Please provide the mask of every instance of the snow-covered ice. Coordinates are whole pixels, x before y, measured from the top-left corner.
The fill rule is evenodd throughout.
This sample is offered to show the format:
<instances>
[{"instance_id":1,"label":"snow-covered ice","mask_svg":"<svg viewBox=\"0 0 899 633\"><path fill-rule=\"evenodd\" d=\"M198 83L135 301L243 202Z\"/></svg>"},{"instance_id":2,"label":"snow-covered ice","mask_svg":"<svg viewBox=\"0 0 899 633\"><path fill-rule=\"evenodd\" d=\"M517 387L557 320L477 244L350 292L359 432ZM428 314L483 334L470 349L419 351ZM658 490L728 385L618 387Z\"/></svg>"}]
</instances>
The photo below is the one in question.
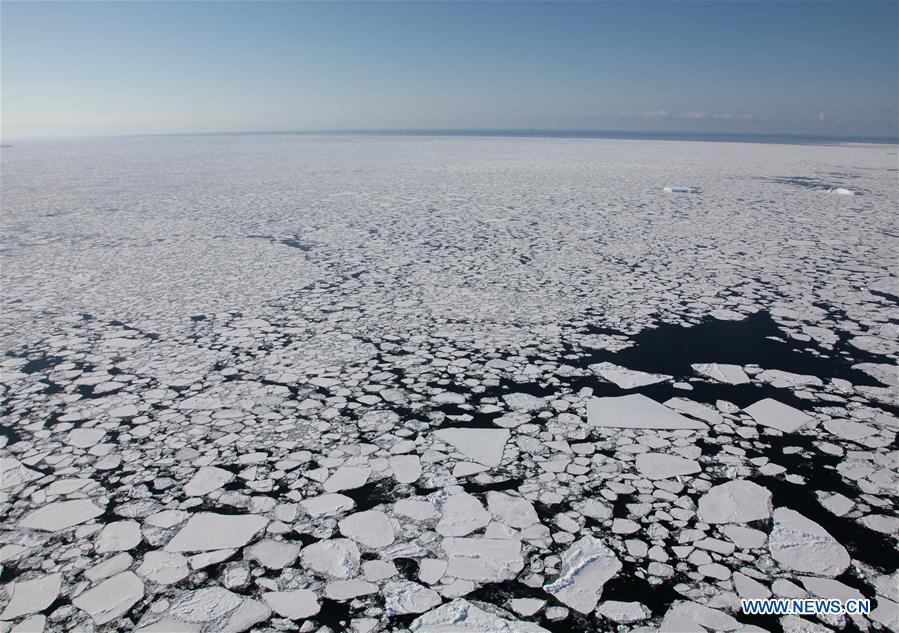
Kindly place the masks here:
<instances>
[{"instance_id":1,"label":"snow-covered ice","mask_svg":"<svg viewBox=\"0 0 899 633\"><path fill-rule=\"evenodd\" d=\"M219 632L548 631L759 631L777 628L772 620L739 614L740 597L869 596L873 613L847 618L779 618L783 631L857 630L874 633L896 627L899 519L896 440L899 351L895 147L503 138L270 135L22 142L0 153L3 189L0 391L0 516L0 630ZM664 194L670 182L702 185L702 195Z\"/></svg>"}]
</instances>

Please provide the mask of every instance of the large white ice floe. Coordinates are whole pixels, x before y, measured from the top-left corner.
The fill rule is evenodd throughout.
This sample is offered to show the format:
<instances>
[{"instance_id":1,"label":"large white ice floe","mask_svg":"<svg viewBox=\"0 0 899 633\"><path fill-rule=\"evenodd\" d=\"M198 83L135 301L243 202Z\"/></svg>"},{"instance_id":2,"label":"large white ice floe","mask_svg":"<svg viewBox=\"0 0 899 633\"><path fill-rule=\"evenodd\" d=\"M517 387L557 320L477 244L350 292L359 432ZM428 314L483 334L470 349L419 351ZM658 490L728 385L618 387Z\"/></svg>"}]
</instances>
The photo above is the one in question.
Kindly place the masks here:
<instances>
[{"instance_id":1,"label":"large white ice floe","mask_svg":"<svg viewBox=\"0 0 899 633\"><path fill-rule=\"evenodd\" d=\"M383 587L382 592L384 597L385 611L389 617L406 614L423 613L434 607L442 602L440 595L432 589L411 581L402 580L388 583Z\"/></svg>"},{"instance_id":2,"label":"large white ice floe","mask_svg":"<svg viewBox=\"0 0 899 633\"><path fill-rule=\"evenodd\" d=\"M599 376L623 389L631 389L658 383L663 382L670 379L670 376L648 373L630 369L608 362L601 363L593 364L589 366L590 370Z\"/></svg>"},{"instance_id":3,"label":"large white ice floe","mask_svg":"<svg viewBox=\"0 0 899 633\"><path fill-rule=\"evenodd\" d=\"M298 589L290 591L279 591L267 592L263 594L263 599L279 616L294 620L306 619L316 615L320 610L318 595L313 591L306 589Z\"/></svg>"},{"instance_id":4,"label":"large white ice floe","mask_svg":"<svg viewBox=\"0 0 899 633\"><path fill-rule=\"evenodd\" d=\"M394 527L390 519L385 513L375 510L369 510L350 515L340 520L338 526L341 534L371 548L381 548L393 544L395 537Z\"/></svg>"},{"instance_id":5,"label":"large white ice floe","mask_svg":"<svg viewBox=\"0 0 899 633\"><path fill-rule=\"evenodd\" d=\"M458 578L483 582L497 582L513 578L524 566L520 541L512 538L450 537L442 539L442 547L449 559L446 574Z\"/></svg>"},{"instance_id":6,"label":"large white ice floe","mask_svg":"<svg viewBox=\"0 0 899 633\"><path fill-rule=\"evenodd\" d=\"M51 605L56 599L60 593L62 577L60 573L53 573L21 581L14 581L6 585L6 592L10 596L10 600L6 607L0 615L0 620L12 620L22 616L42 611Z\"/></svg>"},{"instance_id":7,"label":"large white ice floe","mask_svg":"<svg viewBox=\"0 0 899 633\"><path fill-rule=\"evenodd\" d=\"M243 547L269 523L267 518L257 515L237 515L202 512L192 516L185 526L166 545L165 550L172 552L198 552Z\"/></svg>"},{"instance_id":8,"label":"large white ice floe","mask_svg":"<svg viewBox=\"0 0 899 633\"><path fill-rule=\"evenodd\" d=\"M360 552L354 541L344 538L337 538L316 542L303 549L301 553L301 560L304 566L324 576L342 579L347 579L358 575L361 556Z\"/></svg>"},{"instance_id":9,"label":"large white ice floe","mask_svg":"<svg viewBox=\"0 0 899 633\"><path fill-rule=\"evenodd\" d=\"M785 433L792 433L814 424L815 419L799 410L771 398L766 398L746 407L745 411L760 425L776 429Z\"/></svg>"},{"instance_id":10,"label":"large white ice floe","mask_svg":"<svg viewBox=\"0 0 899 633\"><path fill-rule=\"evenodd\" d=\"M495 613L488 612L461 598L444 604L425 613L413 621L409 628L412 633L547 633L547 630L534 623L510 618L505 618Z\"/></svg>"},{"instance_id":11,"label":"large white ice floe","mask_svg":"<svg viewBox=\"0 0 899 633\"><path fill-rule=\"evenodd\" d=\"M511 435L509 429L469 428L447 428L438 430L434 433L439 439L454 447L467 457L485 466L496 467L501 463L505 445Z\"/></svg>"},{"instance_id":12,"label":"large white ice floe","mask_svg":"<svg viewBox=\"0 0 899 633\"><path fill-rule=\"evenodd\" d=\"M661 633L694 633L730 631L735 631L743 628L740 622L726 612L695 602L678 601L671 605L663 618L658 630Z\"/></svg>"},{"instance_id":13,"label":"large white ice floe","mask_svg":"<svg viewBox=\"0 0 899 633\"><path fill-rule=\"evenodd\" d=\"M488 508L492 515L510 527L518 529L526 528L540 521L532 502L522 497L503 492L491 491L487 495Z\"/></svg>"},{"instance_id":14,"label":"large white ice floe","mask_svg":"<svg viewBox=\"0 0 899 633\"><path fill-rule=\"evenodd\" d=\"M184 491L187 496L202 496L219 489L233 479L234 475L228 471L215 467L206 466L201 468L197 471L189 482L184 485Z\"/></svg>"},{"instance_id":15,"label":"large white ice floe","mask_svg":"<svg viewBox=\"0 0 899 633\"><path fill-rule=\"evenodd\" d=\"M783 567L795 571L831 577L838 576L849 566L850 558L845 548L820 525L789 508L776 508L773 514L774 522L768 543L769 550L773 559Z\"/></svg>"},{"instance_id":16,"label":"large white ice floe","mask_svg":"<svg viewBox=\"0 0 899 633\"><path fill-rule=\"evenodd\" d=\"M144 595L144 584L133 572L127 571L110 578L74 598L71 603L89 614L98 625L113 621L128 612Z\"/></svg>"},{"instance_id":17,"label":"large white ice floe","mask_svg":"<svg viewBox=\"0 0 899 633\"><path fill-rule=\"evenodd\" d=\"M704 430L708 428L706 424L688 418L641 394L630 394L625 396L611 397L592 397L587 404L588 425L593 426L615 428L657 429L689 429Z\"/></svg>"},{"instance_id":18,"label":"large white ice floe","mask_svg":"<svg viewBox=\"0 0 899 633\"><path fill-rule=\"evenodd\" d=\"M637 470L642 474L650 479L664 479L701 472L700 464L694 460L664 453L642 453L637 456L636 463Z\"/></svg>"},{"instance_id":19,"label":"large white ice floe","mask_svg":"<svg viewBox=\"0 0 899 633\"><path fill-rule=\"evenodd\" d=\"M771 514L771 505L772 493L765 488L747 480L738 479L713 487L699 499L697 512L699 519L707 523L717 524L724 523L742 523L770 518Z\"/></svg>"},{"instance_id":20,"label":"large white ice floe","mask_svg":"<svg viewBox=\"0 0 899 633\"><path fill-rule=\"evenodd\" d=\"M545 586L545 590L566 605L582 613L591 613L595 608L601 596L603 586L621 570L622 564L613 551L600 540L591 536L585 536L568 547L562 555L561 567L558 578L550 584Z\"/></svg>"},{"instance_id":21,"label":"large white ice floe","mask_svg":"<svg viewBox=\"0 0 899 633\"><path fill-rule=\"evenodd\" d=\"M322 487L327 493L334 493L346 490L358 488L364 485L371 474L371 469L367 467L351 466L341 466L325 481Z\"/></svg>"},{"instance_id":22,"label":"large white ice floe","mask_svg":"<svg viewBox=\"0 0 899 633\"><path fill-rule=\"evenodd\" d=\"M341 494L333 493L328 493L319 496L307 498L300 502L300 506L310 515L315 518L337 515L352 509L356 504L351 498Z\"/></svg>"},{"instance_id":23,"label":"large white ice floe","mask_svg":"<svg viewBox=\"0 0 899 633\"><path fill-rule=\"evenodd\" d=\"M42 474L28 468L17 459L11 456L0 456L0 489L12 488L31 481L42 478Z\"/></svg>"},{"instance_id":24,"label":"large white ice floe","mask_svg":"<svg viewBox=\"0 0 899 633\"><path fill-rule=\"evenodd\" d=\"M298 544L270 539L264 539L253 544L245 550L247 558L258 562L267 569L278 570L289 566L295 561L299 554L301 548Z\"/></svg>"},{"instance_id":25,"label":"large white ice floe","mask_svg":"<svg viewBox=\"0 0 899 633\"><path fill-rule=\"evenodd\" d=\"M435 528L437 532L444 536L464 536L487 525L490 520L491 516L476 497L465 492L449 495L445 502L441 519Z\"/></svg>"},{"instance_id":26,"label":"large white ice floe","mask_svg":"<svg viewBox=\"0 0 899 633\"><path fill-rule=\"evenodd\" d=\"M698 363L691 366L697 373L718 382L730 384L746 384L750 382L749 376L744 372L743 368L739 365L712 363Z\"/></svg>"},{"instance_id":27,"label":"large white ice floe","mask_svg":"<svg viewBox=\"0 0 899 633\"><path fill-rule=\"evenodd\" d=\"M53 532L60 531L89 521L103 514L103 510L87 499L76 499L67 501L54 502L43 506L29 513L19 523L20 527L37 530Z\"/></svg>"},{"instance_id":28,"label":"large white ice floe","mask_svg":"<svg viewBox=\"0 0 899 633\"><path fill-rule=\"evenodd\" d=\"M142 541L142 535L140 526L135 520L124 520L111 523L104 526L97 537L95 543L95 550L100 553L114 552L133 549Z\"/></svg>"}]
</instances>

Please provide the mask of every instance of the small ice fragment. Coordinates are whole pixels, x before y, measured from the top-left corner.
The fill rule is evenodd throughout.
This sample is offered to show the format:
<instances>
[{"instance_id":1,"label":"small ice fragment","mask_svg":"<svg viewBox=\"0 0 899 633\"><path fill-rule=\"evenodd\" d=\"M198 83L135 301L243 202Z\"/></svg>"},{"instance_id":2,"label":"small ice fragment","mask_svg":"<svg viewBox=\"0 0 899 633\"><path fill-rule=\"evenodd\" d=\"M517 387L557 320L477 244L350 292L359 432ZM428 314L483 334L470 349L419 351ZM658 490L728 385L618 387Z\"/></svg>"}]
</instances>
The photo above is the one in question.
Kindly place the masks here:
<instances>
[{"instance_id":1,"label":"small ice fragment","mask_svg":"<svg viewBox=\"0 0 899 633\"><path fill-rule=\"evenodd\" d=\"M688 186L664 186L664 192L669 193L694 193L692 194L700 193L700 189L698 187Z\"/></svg>"}]
</instances>

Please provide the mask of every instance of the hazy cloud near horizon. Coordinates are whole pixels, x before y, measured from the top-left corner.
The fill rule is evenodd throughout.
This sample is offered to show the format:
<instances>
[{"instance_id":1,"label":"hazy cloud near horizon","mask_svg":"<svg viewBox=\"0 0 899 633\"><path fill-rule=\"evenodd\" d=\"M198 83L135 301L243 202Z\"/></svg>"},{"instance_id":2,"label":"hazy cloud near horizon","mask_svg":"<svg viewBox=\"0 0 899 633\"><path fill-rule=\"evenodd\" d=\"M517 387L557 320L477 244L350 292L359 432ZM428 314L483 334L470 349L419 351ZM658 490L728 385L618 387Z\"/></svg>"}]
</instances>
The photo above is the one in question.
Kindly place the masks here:
<instances>
[{"instance_id":1,"label":"hazy cloud near horizon","mask_svg":"<svg viewBox=\"0 0 899 633\"><path fill-rule=\"evenodd\" d=\"M347 129L588 129L896 137L899 100L899 5L894 2L384 3L188 3L31 3L3 1L2 15L0 117L3 138L187 132Z\"/></svg>"}]
</instances>

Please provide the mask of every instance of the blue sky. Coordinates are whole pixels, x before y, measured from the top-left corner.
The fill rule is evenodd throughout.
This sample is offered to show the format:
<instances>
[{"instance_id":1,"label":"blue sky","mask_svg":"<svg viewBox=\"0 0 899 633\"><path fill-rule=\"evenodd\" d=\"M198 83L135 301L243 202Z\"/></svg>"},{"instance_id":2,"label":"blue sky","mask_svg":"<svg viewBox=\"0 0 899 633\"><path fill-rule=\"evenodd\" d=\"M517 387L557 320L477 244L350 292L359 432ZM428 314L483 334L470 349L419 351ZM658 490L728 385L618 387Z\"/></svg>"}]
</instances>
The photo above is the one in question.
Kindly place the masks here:
<instances>
[{"instance_id":1,"label":"blue sky","mask_svg":"<svg viewBox=\"0 0 899 633\"><path fill-rule=\"evenodd\" d=\"M592 2L409 3L13 2L0 3L0 101L3 138L147 133L395 128L593 129L869 136L896 136L899 57L897 2Z\"/></svg>"}]
</instances>

